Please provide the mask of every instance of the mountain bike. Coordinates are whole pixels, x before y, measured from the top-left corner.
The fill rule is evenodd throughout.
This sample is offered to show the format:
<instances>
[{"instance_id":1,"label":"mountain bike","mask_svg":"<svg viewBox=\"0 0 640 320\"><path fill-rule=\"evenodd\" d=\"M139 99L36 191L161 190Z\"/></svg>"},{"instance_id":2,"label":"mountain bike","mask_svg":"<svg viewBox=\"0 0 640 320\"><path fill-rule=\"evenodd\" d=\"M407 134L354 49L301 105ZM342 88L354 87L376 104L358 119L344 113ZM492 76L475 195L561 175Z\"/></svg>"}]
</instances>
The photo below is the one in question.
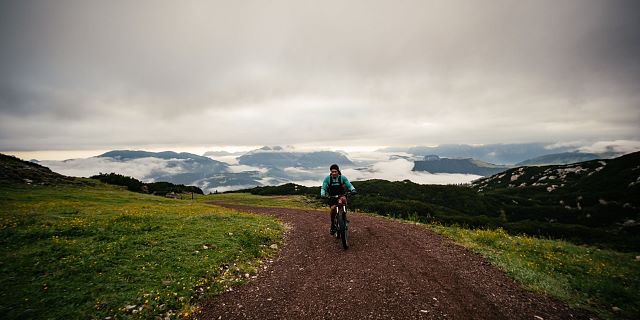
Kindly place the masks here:
<instances>
[{"instance_id":1,"label":"mountain bike","mask_svg":"<svg viewBox=\"0 0 640 320\"><path fill-rule=\"evenodd\" d=\"M337 213L334 218L333 224L336 226L336 232L335 234L336 238L341 240L342 246L345 250L349 248L348 239L348 227L349 221L347 218L347 207L345 203L339 203L336 207ZM330 198L338 198L342 195L337 195L335 196L330 196ZM343 196L348 197L352 195L351 193L347 193Z\"/></svg>"}]
</instances>

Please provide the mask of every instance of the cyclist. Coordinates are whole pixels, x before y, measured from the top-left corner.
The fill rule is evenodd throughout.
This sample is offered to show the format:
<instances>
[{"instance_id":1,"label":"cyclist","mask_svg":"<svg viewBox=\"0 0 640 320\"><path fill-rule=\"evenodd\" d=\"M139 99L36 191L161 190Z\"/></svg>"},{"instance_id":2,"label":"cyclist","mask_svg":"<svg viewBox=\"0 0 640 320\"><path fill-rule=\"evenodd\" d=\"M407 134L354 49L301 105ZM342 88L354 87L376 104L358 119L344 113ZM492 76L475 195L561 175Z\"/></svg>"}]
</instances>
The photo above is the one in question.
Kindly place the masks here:
<instances>
[{"instance_id":1,"label":"cyclist","mask_svg":"<svg viewBox=\"0 0 640 320\"><path fill-rule=\"evenodd\" d=\"M336 227L333 223L336 215L336 206L343 203L346 204L346 189L350 190L351 193L356 193L356 190L346 177L341 174L338 164L332 164L330 167L330 174L324 180L320 192L320 196L324 198L325 197L330 196L328 203L330 207L330 215L331 223L330 234L334 235L336 231ZM341 196L338 198L333 196Z\"/></svg>"}]
</instances>

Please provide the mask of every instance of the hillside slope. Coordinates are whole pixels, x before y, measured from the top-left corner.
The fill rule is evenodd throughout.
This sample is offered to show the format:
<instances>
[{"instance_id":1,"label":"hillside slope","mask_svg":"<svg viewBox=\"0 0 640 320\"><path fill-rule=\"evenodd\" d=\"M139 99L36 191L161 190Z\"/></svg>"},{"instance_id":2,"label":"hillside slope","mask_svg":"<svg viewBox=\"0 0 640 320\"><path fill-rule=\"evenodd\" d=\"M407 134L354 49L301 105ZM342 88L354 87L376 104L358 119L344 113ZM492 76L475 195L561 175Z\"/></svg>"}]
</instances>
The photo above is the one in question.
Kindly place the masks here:
<instances>
[{"instance_id":1,"label":"hillside slope","mask_svg":"<svg viewBox=\"0 0 640 320\"><path fill-rule=\"evenodd\" d=\"M620 206L631 209L638 209L640 205L640 158L640 151L612 159L595 160L565 165L556 165L536 167L520 167L508 170L500 174L477 180L471 186L479 192L498 191L516 195L535 197L541 201L548 202L555 198L564 198L574 204L576 208L595 205Z\"/></svg>"},{"instance_id":2,"label":"hillside slope","mask_svg":"<svg viewBox=\"0 0 640 320\"><path fill-rule=\"evenodd\" d=\"M187 317L202 297L218 293L238 281L228 280L255 271L256 265L274 251L268 247L279 242L284 231L282 225L275 219L241 213L191 201L177 200L131 192L90 179L64 177L41 166L0 154L0 316L3 320L44 319L182 319Z\"/></svg>"},{"instance_id":3,"label":"hillside slope","mask_svg":"<svg viewBox=\"0 0 640 320\"><path fill-rule=\"evenodd\" d=\"M501 227L512 233L567 239L580 244L600 245L627 251L640 251L640 151L614 159L592 161L568 165L559 165L540 167L519 167L476 181L471 185L420 185L407 180L395 182L380 180L357 181L353 183L361 194L350 201L350 205L359 210L397 217L430 222L465 225L473 227ZM309 188L291 184L274 187L262 187L249 190L256 194L306 194L317 197L320 187Z\"/></svg>"},{"instance_id":4,"label":"hillside slope","mask_svg":"<svg viewBox=\"0 0 640 320\"><path fill-rule=\"evenodd\" d=\"M36 163L24 161L13 156L4 155L0 153L0 182L7 183L41 184L46 185L66 183L72 183L77 181L76 179L55 173L48 168L40 165Z\"/></svg>"}]
</instances>

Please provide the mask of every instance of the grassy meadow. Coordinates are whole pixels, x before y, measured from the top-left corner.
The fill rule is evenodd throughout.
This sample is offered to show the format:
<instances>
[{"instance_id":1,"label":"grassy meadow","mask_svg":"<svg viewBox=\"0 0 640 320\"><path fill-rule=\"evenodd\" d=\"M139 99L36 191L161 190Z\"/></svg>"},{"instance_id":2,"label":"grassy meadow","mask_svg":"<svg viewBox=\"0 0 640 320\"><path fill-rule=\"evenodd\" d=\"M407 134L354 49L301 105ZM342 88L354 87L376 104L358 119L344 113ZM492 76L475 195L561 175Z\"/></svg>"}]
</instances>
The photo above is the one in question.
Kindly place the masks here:
<instances>
[{"instance_id":1,"label":"grassy meadow","mask_svg":"<svg viewBox=\"0 0 640 320\"><path fill-rule=\"evenodd\" d=\"M309 209L319 209L326 208L326 205L314 199L299 195L266 196L256 195L248 193L221 193L223 194L201 195L196 195L195 200L201 203L214 202L219 201L230 204L269 207Z\"/></svg>"},{"instance_id":2,"label":"grassy meadow","mask_svg":"<svg viewBox=\"0 0 640 320\"><path fill-rule=\"evenodd\" d=\"M217 194L176 200L129 192L93 182L93 186L76 185L47 187L25 185L15 186L0 186L0 240L2 244L0 267L0 313L3 319L45 318L150 319L157 317L181 318L195 312L200 298L219 293L253 275L261 264L274 250L269 247L282 241L283 226L275 219L242 213L208 204L216 201L259 206L316 209L323 206L315 200L301 196L261 196L242 193ZM528 289L550 295L577 307L593 311L604 319L636 319L640 312L640 262L635 257L640 253L625 253L585 246L579 246L563 241L511 235L500 229L473 229L437 225L425 226L486 257Z\"/></svg>"},{"instance_id":3,"label":"grassy meadow","mask_svg":"<svg viewBox=\"0 0 640 320\"><path fill-rule=\"evenodd\" d=\"M429 225L433 230L452 239L456 242L486 257L495 265L506 272L525 287L533 291L547 294L566 302L572 306L589 310L606 319L637 319L640 314L640 262L633 253L624 253L592 247L580 246L563 241L542 239L524 235L516 236L510 235L502 229L467 229L454 226Z\"/></svg>"},{"instance_id":4,"label":"grassy meadow","mask_svg":"<svg viewBox=\"0 0 640 320\"><path fill-rule=\"evenodd\" d=\"M221 292L253 275L264 259L274 252L270 245L280 243L284 231L282 225L272 218L241 213L196 201L168 199L131 192L87 180L84 185L35 186L22 184L0 186L0 314L2 319L152 319L158 317L181 318L195 311L200 298Z\"/></svg>"}]
</instances>

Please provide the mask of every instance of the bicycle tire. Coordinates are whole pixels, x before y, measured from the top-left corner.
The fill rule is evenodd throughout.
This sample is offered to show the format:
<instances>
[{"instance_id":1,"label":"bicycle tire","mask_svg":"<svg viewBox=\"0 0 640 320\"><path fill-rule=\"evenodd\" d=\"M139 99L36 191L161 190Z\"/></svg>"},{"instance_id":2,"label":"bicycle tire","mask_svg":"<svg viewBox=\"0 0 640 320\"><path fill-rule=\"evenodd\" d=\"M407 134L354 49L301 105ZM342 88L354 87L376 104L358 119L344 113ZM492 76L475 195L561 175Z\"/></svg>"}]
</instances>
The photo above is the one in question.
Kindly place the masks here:
<instances>
[{"instance_id":1,"label":"bicycle tire","mask_svg":"<svg viewBox=\"0 0 640 320\"><path fill-rule=\"evenodd\" d=\"M339 220L338 218L339 214L339 210L336 206L335 210L336 212L333 218L333 223L335 230L335 231L334 235L336 239L340 239L339 226Z\"/></svg>"},{"instance_id":2,"label":"bicycle tire","mask_svg":"<svg viewBox=\"0 0 640 320\"><path fill-rule=\"evenodd\" d=\"M338 209L338 231L339 237L341 240L342 245L345 250L349 248L348 241L347 222L346 217L346 213L347 212L342 209Z\"/></svg>"}]
</instances>

